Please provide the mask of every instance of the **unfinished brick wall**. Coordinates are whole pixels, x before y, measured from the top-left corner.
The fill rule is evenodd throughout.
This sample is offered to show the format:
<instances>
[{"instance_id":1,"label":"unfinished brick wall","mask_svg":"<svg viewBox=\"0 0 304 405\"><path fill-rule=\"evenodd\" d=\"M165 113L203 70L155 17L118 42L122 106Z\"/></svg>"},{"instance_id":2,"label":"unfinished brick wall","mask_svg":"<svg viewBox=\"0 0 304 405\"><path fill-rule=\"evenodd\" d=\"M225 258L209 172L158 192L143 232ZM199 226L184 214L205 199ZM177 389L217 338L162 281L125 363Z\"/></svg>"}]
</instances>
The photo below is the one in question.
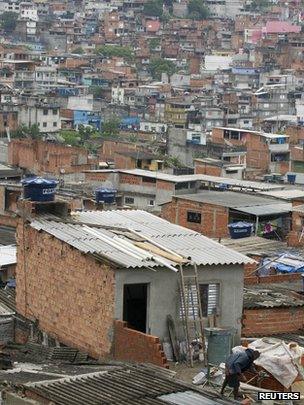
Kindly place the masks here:
<instances>
[{"instance_id":1,"label":"unfinished brick wall","mask_svg":"<svg viewBox=\"0 0 304 405\"><path fill-rule=\"evenodd\" d=\"M277 333L293 332L302 329L304 326L304 307L288 307L284 308L272 308L244 309L242 322L243 326L241 335L249 337L261 335L265 335L265 336Z\"/></svg>"},{"instance_id":2,"label":"unfinished brick wall","mask_svg":"<svg viewBox=\"0 0 304 405\"><path fill-rule=\"evenodd\" d=\"M116 360L129 361L143 363L151 363L163 367L167 367L167 360L162 349L159 338L128 328L126 322L115 320L114 357Z\"/></svg>"},{"instance_id":3,"label":"unfinished brick wall","mask_svg":"<svg viewBox=\"0 0 304 405\"><path fill-rule=\"evenodd\" d=\"M278 283L291 282L298 281L302 279L301 273L294 273L290 274L277 274L260 277L254 276L256 275L246 276L245 274L244 283L247 285L258 284L263 283L261 284L268 283ZM246 264L245 269L247 266Z\"/></svg>"},{"instance_id":4,"label":"unfinished brick wall","mask_svg":"<svg viewBox=\"0 0 304 405\"><path fill-rule=\"evenodd\" d=\"M132 169L136 168L136 164L135 166L136 160L131 158L132 157L125 156L122 154L118 153L114 153L114 160L115 168L118 169Z\"/></svg>"},{"instance_id":5,"label":"unfinished brick wall","mask_svg":"<svg viewBox=\"0 0 304 405\"><path fill-rule=\"evenodd\" d=\"M184 200L180 198L173 198L172 202L162 205L161 217L169 221L201 233L206 236L213 238L222 238L227 237L229 233L228 230L229 210L227 208L215 205L201 203L193 201ZM187 212L189 211L201 213L201 223L187 222Z\"/></svg>"},{"instance_id":6,"label":"unfinished brick wall","mask_svg":"<svg viewBox=\"0 0 304 405\"><path fill-rule=\"evenodd\" d=\"M17 227L18 219L14 216L10 216L5 214L3 215L0 214L0 226L4 226L13 227L13 228Z\"/></svg>"},{"instance_id":7,"label":"unfinished brick wall","mask_svg":"<svg viewBox=\"0 0 304 405\"><path fill-rule=\"evenodd\" d=\"M301 238L301 234L303 229L304 221L304 214L301 212L292 211L292 220L291 229L287 236L287 242L288 246L296 247L304 245L304 238ZM304 203L303 199L299 198L300 199L294 200L292 202L292 206L295 207L301 205L303 205Z\"/></svg>"},{"instance_id":8,"label":"unfinished brick wall","mask_svg":"<svg viewBox=\"0 0 304 405\"><path fill-rule=\"evenodd\" d=\"M175 187L174 183L162 180L157 179L156 183L156 187L157 189L166 190L171 190L173 194ZM147 185L150 184L152 183L147 183Z\"/></svg>"},{"instance_id":9,"label":"unfinished brick wall","mask_svg":"<svg viewBox=\"0 0 304 405\"><path fill-rule=\"evenodd\" d=\"M31 320L37 320L41 329L65 344L86 352L94 358L101 358L109 355L111 351L112 334L114 314L114 273L110 266L98 262L91 257L84 254L44 232L39 232L20 220L17 228L18 260L16 271L16 304L18 313Z\"/></svg>"},{"instance_id":10,"label":"unfinished brick wall","mask_svg":"<svg viewBox=\"0 0 304 405\"><path fill-rule=\"evenodd\" d=\"M85 181L97 181L104 182L108 180L112 174L112 172L102 172L96 171L88 172L90 171L86 172L85 173Z\"/></svg>"},{"instance_id":11,"label":"unfinished brick wall","mask_svg":"<svg viewBox=\"0 0 304 405\"><path fill-rule=\"evenodd\" d=\"M129 184L138 185L142 185L142 177L124 173L119 173L119 179L121 184Z\"/></svg>"},{"instance_id":12,"label":"unfinished brick wall","mask_svg":"<svg viewBox=\"0 0 304 405\"><path fill-rule=\"evenodd\" d=\"M136 150L141 148L135 143L134 144L129 142L120 141L108 140L104 140L102 145L99 149L98 151L98 155L100 160L114 160L115 153L124 152L136 151Z\"/></svg>"},{"instance_id":13,"label":"unfinished brick wall","mask_svg":"<svg viewBox=\"0 0 304 405\"><path fill-rule=\"evenodd\" d=\"M285 130L285 134L289 136L290 137L289 140L291 145L298 145L300 141L300 140L304 140L304 129L302 126L298 126L292 125L293 126L288 126Z\"/></svg>"},{"instance_id":14,"label":"unfinished brick wall","mask_svg":"<svg viewBox=\"0 0 304 405\"><path fill-rule=\"evenodd\" d=\"M268 146L264 138L258 134L251 133L244 131L240 140L229 139L230 143L235 146L246 146L247 152L246 160L247 162L247 167L259 169L263 170L264 173L268 170L270 161L270 154ZM224 130L219 128L212 128L212 141L221 144L225 144L224 134Z\"/></svg>"},{"instance_id":15,"label":"unfinished brick wall","mask_svg":"<svg viewBox=\"0 0 304 405\"><path fill-rule=\"evenodd\" d=\"M218 166L216 166L201 162L195 162L195 174L199 174L215 176L221 176L222 168Z\"/></svg>"},{"instance_id":16,"label":"unfinished brick wall","mask_svg":"<svg viewBox=\"0 0 304 405\"><path fill-rule=\"evenodd\" d=\"M25 139L14 139L9 143L8 150L8 160L10 164L34 171L38 174L46 172L47 173L59 174L62 168L67 173L79 172L79 169L84 170L90 168L87 166L88 160L88 151L83 148L72 147L41 141Z\"/></svg>"}]
</instances>

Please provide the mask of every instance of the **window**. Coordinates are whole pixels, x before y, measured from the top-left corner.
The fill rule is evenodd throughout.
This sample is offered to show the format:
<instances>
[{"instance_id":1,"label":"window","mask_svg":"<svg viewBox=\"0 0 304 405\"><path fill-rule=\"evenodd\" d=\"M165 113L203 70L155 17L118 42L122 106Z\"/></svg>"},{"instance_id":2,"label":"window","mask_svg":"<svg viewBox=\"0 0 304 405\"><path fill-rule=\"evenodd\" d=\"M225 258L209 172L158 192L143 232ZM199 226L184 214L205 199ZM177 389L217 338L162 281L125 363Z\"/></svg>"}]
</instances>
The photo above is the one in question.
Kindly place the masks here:
<instances>
[{"instance_id":1,"label":"window","mask_svg":"<svg viewBox=\"0 0 304 405\"><path fill-rule=\"evenodd\" d=\"M264 103L263 106L265 108L269 108L269 104L268 103Z\"/></svg>"},{"instance_id":2,"label":"window","mask_svg":"<svg viewBox=\"0 0 304 405\"><path fill-rule=\"evenodd\" d=\"M48 115L48 110L49 109L45 108L43 110L43 115Z\"/></svg>"},{"instance_id":3,"label":"window","mask_svg":"<svg viewBox=\"0 0 304 405\"><path fill-rule=\"evenodd\" d=\"M209 284L199 284L199 290L201 305L202 312L202 316L205 317L219 314L220 283L211 283ZM199 315L197 308L197 303L198 299L196 286L193 284L185 284L185 297L188 297L188 319L197 319ZM185 315L183 301L181 296L180 316L182 319Z\"/></svg>"},{"instance_id":4,"label":"window","mask_svg":"<svg viewBox=\"0 0 304 405\"><path fill-rule=\"evenodd\" d=\"M176 183L175 186L175 190L177 190L188 189L189 187L189 183L187 182L179 182L181 183Z\"/></svg>"},{"instance_id":5,"label":"window","mask_svg":"<svg viewBox=\"0 0 304 405\"><path fill-rule=\"evenodd\" d=\"M231 131L231 139L240 140L241 134L240 136L240 132L236 131Z\"/></svg>"},{"instance_id":6,"label":"window","mask_svg":"<svg viewBox=\"0 0 304 405\"><path fill-rule=\"evenodd\" d=\"M43 122L43 127L47 127L47 122Z\"/></svg>"},{"instance_id":7,"label":"window","mask_svg":"<svg viewBox=\"0 0 304 405\"><path fill-rule=\"evenodd\" d=\"M219 299L219 284L201 284L199 285L200 289L200 295L202 310L202 315L205 317L218 313Z\"/></svg>"},{"instance_id":8,"label":"window","mask_svg":"<svg viewBox=\"0 0 304 405\"><path fill-rule=\"evenodd\" d=\"M146 183L156 183L156 178L150 177L142 177L142 181Z\"/></svg>"},{"instance_id":9,"label":"window","mask_svg":"<svg viewBox=\"0 0 304 405\"><path fill-rule=\"evenodd\" d=\"M149 199L148 205L151 206L155 206L155 202L152 198L150 201Z\"/></svg>"},{"instance_id":10,"label":"window","mask_svg":"<svg viewBox=\"0 0 304 405\"><path fill-rule=\"evenodd\" d=\"M188 211L187 214L187 222L197 223L201 223L201 213L190 211Z\"/></svg>"},{"instance_id":11,"label":"window","mask_svg":"<svg viewBox=\"0 0 304 405\"><path fill-rule=\"evenodd\" d=\"M53 115L57 115L58 111L57 107L56 109L53 109Z\"/></svg>"},{"instance_id":12,"label":"window","mask_svg":"<svg viewBox=\"0 0 304 405\"><path fill-rule=\"evenodd\" d=\"M53 122L53 127L57 127L57 122Z\"/></svg>"},{"instance_id":13,"label":"window","mask_svg":"<svg viewBox=\"0 0 304 405\"><path fill-rule=\"evenodd\" d=\"M125 197L124 201L125 199L125 204L132 205L134 204L134 198L132 197Z\"/></svg>"}]
</instances>

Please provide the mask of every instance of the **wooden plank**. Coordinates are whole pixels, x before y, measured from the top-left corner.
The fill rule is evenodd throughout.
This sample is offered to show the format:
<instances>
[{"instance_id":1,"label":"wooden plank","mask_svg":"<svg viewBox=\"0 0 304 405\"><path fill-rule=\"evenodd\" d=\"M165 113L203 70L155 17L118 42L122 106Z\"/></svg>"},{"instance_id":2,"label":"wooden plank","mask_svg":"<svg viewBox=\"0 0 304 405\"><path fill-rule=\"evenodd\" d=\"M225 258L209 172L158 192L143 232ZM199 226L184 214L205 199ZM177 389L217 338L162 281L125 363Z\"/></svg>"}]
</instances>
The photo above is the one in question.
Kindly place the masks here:
<instances>
[{"instance_id":1,"label":"wooden plank","mask_svg":"<svg viewBox=\"0 0 304 405\"><path fill-rule=\"evenodd\" d=\"M143 249L153 254L156 254L169 260L173 262L175 262L179 264L187 263L188 261L172 254L159 248L156 246L148 242L134 242L134 245Z\"/></svg>"},{"instance_id":2,"label":"wooden plank","mask_svg":"<svg viewBox=\"0 0 304 405\"><path fill-rule=\"evenodd\" d=\"M171 343L174 359L176 362L180 360L180 351L176 333L175 325L173 319L171 315L167 315L167 323L169 334L169 336Z\"/></svg>"}]
</instances>

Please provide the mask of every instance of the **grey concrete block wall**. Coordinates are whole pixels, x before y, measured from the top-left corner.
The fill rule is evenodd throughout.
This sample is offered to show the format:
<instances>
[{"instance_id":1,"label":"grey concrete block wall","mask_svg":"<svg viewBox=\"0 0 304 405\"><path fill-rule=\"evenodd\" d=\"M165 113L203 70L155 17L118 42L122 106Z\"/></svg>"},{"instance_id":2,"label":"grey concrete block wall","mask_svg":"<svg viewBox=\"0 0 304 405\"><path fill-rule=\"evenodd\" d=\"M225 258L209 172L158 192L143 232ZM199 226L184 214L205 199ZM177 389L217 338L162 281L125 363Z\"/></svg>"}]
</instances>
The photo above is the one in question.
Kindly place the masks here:
<instances>
[{"instance_id":1,"label":"grey concrete block wall","mask_svg":"<svg viewBox=\"0 0 304 405\"><path fill-rule=\"evenodd\" d=\"M124 284L143 283L149 283L147 315L147 333L157 336L162 340L168 338L168 334L166 320L168 314L172 315L181 338L182 336L182 324L179 315L180 298L179 294L178 279L179 275L168 269L159 269L155 271L144 269L140 270L130 269L116 270L116 284L115 319L123 319L123 290ZM237 332L237 338L239 338L241 333L241 323L243 300L244 270L242 266L238 265L229 265L225 266L203 266L199 267L199 281L201 284L220 283L219 309L218 326L220 327L235 328ZM190 275L193 270L192 268L185 268L184 273Z\"/></svg>"}]
</instances>

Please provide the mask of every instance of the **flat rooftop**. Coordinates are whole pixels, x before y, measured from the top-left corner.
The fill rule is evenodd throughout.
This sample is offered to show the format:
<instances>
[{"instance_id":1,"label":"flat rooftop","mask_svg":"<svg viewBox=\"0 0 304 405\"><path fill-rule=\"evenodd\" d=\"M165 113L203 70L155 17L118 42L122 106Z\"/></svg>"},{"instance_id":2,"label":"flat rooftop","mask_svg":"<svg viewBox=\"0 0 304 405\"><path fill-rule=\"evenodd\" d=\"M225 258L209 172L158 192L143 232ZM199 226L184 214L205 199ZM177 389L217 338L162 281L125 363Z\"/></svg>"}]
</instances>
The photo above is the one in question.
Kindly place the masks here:
<instances>
[{"instance_id":1,"label":"flat rooftop","mask_svg":"<svg viewBox=\"0 0 304 405\"><path fill-rule=\"evenodd\" d=\"M271 199L266 197L230 191L221 191L206 190L195 194L189 194L174 196L175 198L202 203L222 206L253 215L262 216L276 214L287 213L292 210L292 204L288 202L283 202L279 200Z\"/></svg>"},{"instance_id":2,"label":"flat rooftop","mask_svg":"<svg viewBox=\"0 0 304 405\"><path fill-rule=\"evenodd\" d=\"M229 186L233 188L253 190L260 190L264 191L271 190L276 190L285 189L284 185L274 184L254 181L250 181L240 180L229 178L217 176L212 176L200 174L184 175L176 175L159 172L158 171L154 172L148 170L136 169L130 170L117 170L117 172L128 174L136 176L148 177L170 182L177 183L183 182L200 181L207 185L215 185L224 184Z\"/></svg>"}]
</instances>

